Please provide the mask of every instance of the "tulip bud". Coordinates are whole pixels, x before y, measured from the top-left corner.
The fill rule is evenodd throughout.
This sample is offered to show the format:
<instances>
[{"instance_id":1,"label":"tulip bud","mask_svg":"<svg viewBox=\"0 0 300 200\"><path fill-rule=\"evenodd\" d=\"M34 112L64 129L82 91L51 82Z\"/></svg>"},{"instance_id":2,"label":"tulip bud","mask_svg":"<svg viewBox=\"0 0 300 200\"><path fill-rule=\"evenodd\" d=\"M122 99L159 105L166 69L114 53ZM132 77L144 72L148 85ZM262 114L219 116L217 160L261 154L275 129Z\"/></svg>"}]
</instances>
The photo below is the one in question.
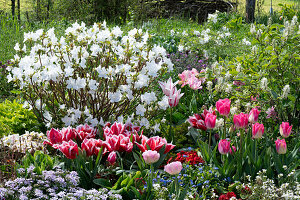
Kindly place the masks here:
<instances>
[{"instance_id":1,"label":"tulip bud","mask_svg":"<svg viewBox=\"0 0 300 200\"><path fill-rule=\"evenodd\" d=\"M165 165L164 170L165 171L171 175L175 175L180 173L182 169L182 163L178 161L174 162L173 162L169 164Z\"/></svg>"},{"instance_id":2,"label":"tulip bud","mask_svg":"<svg viewBox=\"0 0 300 200\"><path fill-rule=\"evenodd\" d=\"M262 138L263 132L264 134L264 125L262 124L256 123L252 125L252 134L253 138L258 139L258 138Z\"/></svg>"},{"instance_id":3,"label":"tulip bud","mask_svg":"<svg viewBox=\"0 0 300 200\"><path fill-rule=\"evenodd\" d=\"M160 154L156 151L148 150L146 151L142 154L142 155L144 159L146 164L150 164L155 163L159 160L160 156Z\"/></svg>"},{"instance_id":4,"label":"tulip bud","mask_svg":"<svg viewBox=\"0 0 300 200\"><path fill-rule=\"evenodd\" d=\"M289 136L291 133L292 126L291 125L290 127L288 122L282 122L282 124L280 126L280 132L281 136L285 138L289 137Z\"/></svg>"},{"instance_id":5,"label":"tulip bud","mask_svg":"<svg viewBox=\"0 0 300 200\"><path fill-rule=\"evenodd\" d=\"M107 161L112 165L116 162L116 158L117 156L115 151L114 151L110 152L110 154L108 156Z\"/></svg>"},{"instance_id":6,"label":"tulip bud","mask_svg":"<svg viewBox=\"0 0 300 200\"><path fill-rule=\"evenodd\" d=\"M278 138L275 142L276 146L276 151L277 149L278 154L285 154L287 150L287 146L286 145L285 139L279 140Z\"/></svg>"},{"instance_id":7,"label":"tulip bud","mask_svg":"<svg viewBox=\"0 0 300 200\"><path fill-rule=\"evenodd\" d=\"M221 154L227 154L230 150L230 141L225 140L227 139L224 139L220 140L220 141L218 145L218 149Z\"/></svg>"},{"instance_id":8,"label":"tulip bud","mask_svg":"<svg viewBox=\"0 0 300 200\"><path fill-rule=\"evenodd\" d=\"M231 100L230 100L226 98L227 99L219 99L216 103L216 107L217 109L220 114L220 115L224 116L228 116L230 112L230 106Z\"/></svg>"},{"instance_id":9,"label":"tulip bud","mask_svg":"<svg viewBox=\"0 0 300 200\"><path fill-rule=\"evenodd\" d=\"M233 146L232 145L232 149L230 147L229 153L232 154L234 154L232 153L234 152L232 151L236 152L236 148L237 147ZM234 149L232 150L234 151L231 150Z\"/></svg>"}]
</instances>

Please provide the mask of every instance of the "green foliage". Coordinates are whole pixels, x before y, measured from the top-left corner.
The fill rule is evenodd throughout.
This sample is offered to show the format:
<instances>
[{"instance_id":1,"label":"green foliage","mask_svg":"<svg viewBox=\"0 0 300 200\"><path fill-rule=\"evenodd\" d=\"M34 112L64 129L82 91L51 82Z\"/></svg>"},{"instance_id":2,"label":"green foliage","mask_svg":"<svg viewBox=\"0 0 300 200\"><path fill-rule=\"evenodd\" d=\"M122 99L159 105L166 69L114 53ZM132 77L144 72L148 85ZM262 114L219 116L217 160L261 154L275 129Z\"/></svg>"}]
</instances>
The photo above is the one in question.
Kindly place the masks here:
<instances>
[{"instance_id":1,"label":"green foliage","mask_svg":"<svg viewBox=\"0 0 300 200\"><path fill-rule=\"evenodd\" d=\"M41 124L38 123L38 121L33 112L27 109L23 108L23 104L22 104L15 100L11 101L7 100L1 103L0 104L0 137L11 134L24 134L26 130L27 131L39 131L41 127L42 128Z\"/></svg>"},{"instance_id":2,"label":"green foliage","mask_svg":"<svg viewBox=\"0 0 300 200\"><path fill-rule=\"evenodd\" d=\"M42 171L47 170L52 170L54 166L58 164L58 160L57 157L52 158L48 155L40 151L35 151L34 155L27 153L23 158L21 162L21 165L18 166L18 168L24 168L26 169L32 165L34 166L34 172L38 174L38 175L42 175Z\"/></svg>"}]
</instances>

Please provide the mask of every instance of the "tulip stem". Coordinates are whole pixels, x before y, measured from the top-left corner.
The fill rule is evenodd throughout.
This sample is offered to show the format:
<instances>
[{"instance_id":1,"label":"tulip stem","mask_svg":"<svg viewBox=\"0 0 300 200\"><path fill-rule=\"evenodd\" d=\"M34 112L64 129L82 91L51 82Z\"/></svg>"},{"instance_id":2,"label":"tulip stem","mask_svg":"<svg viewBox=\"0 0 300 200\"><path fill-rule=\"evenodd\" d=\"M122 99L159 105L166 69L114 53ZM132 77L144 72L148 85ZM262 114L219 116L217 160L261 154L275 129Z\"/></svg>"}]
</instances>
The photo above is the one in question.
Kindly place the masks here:
<instances>
[{"instance_id":1,"label":"tulip stem","mask_svg":"<svg viewBox=\"0 0 300 200\"><path fill-rule=\"evenodd\" d=\"M170 121L169 134L171 137L171 141L174 142L174 134L172 130L172 106L170 109Z\"/></svg>"},{"instance_id":2,"label":"tulip stem","mask_svg":"<svg viewBox=\"0 0 300 200\"><path fill-rule=\"evenodd\" d=\"M212 129L210 129L209 135L209 139L208 152L208 153L210 157L210 153L211 141Z\"/></svg>"},{"instance_id":3,"label":"tulip stem","mask_svg":"<svg viewBox=\"0 0 300 200\"><path fill-rule=\"evenodd\" d=\"M226 139L226 116L224 116L224 129L223 138L221 139Z\"/></svg>"},{"instance_id":4,"label":"tulip stem","mask_svg":"<svg viewBox=\"0 0 300 200\"><path fill-rule=\"evenodd\" d=\"M240 166L241 164L240 170L242 168L243 160L243 131L245 130L241 129L240 134Z\"/></svg>"}]
</instances>

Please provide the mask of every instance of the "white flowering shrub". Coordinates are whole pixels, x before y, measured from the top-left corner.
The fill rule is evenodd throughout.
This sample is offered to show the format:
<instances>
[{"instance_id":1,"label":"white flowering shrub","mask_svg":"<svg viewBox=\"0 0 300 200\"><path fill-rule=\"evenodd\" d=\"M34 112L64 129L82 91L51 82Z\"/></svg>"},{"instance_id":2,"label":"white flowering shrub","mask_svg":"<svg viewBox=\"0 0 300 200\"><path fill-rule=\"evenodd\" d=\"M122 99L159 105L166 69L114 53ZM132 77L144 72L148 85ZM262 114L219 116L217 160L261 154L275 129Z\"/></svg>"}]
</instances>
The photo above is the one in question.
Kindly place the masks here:
<instances>
[{"instance_id":1,"label":"white flowering shrub","mask_svg":"<svg viewBox=\"0 0 300 200\"><path fill-rule=\"evenodd\" d=\"M14 152L26 153L27 152L33 153L38 150L44 150L44 148L43 143L46 138L46 136L42 133L34 132L30 132L26 131L25 134L22 135L16 134L9 135L4 137L0 139L0 145L2 145L7 147Z\"/></svg>"},{"instance_id":2,"label":"white flowering shrub","mask_svg":"<svg viewBox=\"0 0 300 200\"><path fill-rule=\"evenodd\" d=\"M8 77L9 81L17 81L29 105L40 119L49 126L54 125L74 125L80 123L88 123L94 126L98 124L102 117L104 121L110 118L132 113L145 118L150 110L149 105L157 100L156 94L150 90L157 82L162 74L172 70L173 65L166 55L165 49L155 45L151 46L148 42L150 35L139 29L134 29L125 34L118 26L110 29L104 23L95 24L89 28L82 24L74 23L71 27L67 28L63 37L57 39L53 28L47 31L39 30L35 32L25 33L23 45L16 44L15 49L17 53L14 58L13 64L9 69L11 73Z\"/></svg>"}]
</instances>

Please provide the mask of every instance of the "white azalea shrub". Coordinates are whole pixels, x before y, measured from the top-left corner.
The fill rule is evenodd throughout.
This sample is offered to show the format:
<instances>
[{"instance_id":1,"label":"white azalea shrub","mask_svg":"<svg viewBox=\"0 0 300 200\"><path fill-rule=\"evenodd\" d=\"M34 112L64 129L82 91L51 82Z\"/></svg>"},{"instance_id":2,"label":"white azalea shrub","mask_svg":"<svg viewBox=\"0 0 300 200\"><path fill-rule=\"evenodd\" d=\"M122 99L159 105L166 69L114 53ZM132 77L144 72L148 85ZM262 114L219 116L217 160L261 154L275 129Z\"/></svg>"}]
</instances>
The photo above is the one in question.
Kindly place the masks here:
<instances>
[{"instance_id":1,"label":"white azalea shrub","mask_svg":"<svg viewBox=\"0 0 300 200\"><path fill-rule=\"evenodd\" d=\"M23 45L16 44L15 49L17 53L10 69L11 73L8 77L9 81L17 81L20 86L29 105L47 126L62 125L68 126L83 123L88 123L94 126L102 120L109 120L112 116L116 118L122 115L129 115L133 113L141 118L148 117L148 112L154 110L149 108L158 100L155 93L150 90L155 85L162 75L173 68L173 64L167 56L164 48L149 44L150 35L140 29L134 29L125 34L118 26L110 29L104 23L95 24L91 27L86 27L84 23L74 23L71 27L67 28L63 37L57 39L53 28L47 31L41 30L25 34Z\"/></svg>"}]
</instances>

